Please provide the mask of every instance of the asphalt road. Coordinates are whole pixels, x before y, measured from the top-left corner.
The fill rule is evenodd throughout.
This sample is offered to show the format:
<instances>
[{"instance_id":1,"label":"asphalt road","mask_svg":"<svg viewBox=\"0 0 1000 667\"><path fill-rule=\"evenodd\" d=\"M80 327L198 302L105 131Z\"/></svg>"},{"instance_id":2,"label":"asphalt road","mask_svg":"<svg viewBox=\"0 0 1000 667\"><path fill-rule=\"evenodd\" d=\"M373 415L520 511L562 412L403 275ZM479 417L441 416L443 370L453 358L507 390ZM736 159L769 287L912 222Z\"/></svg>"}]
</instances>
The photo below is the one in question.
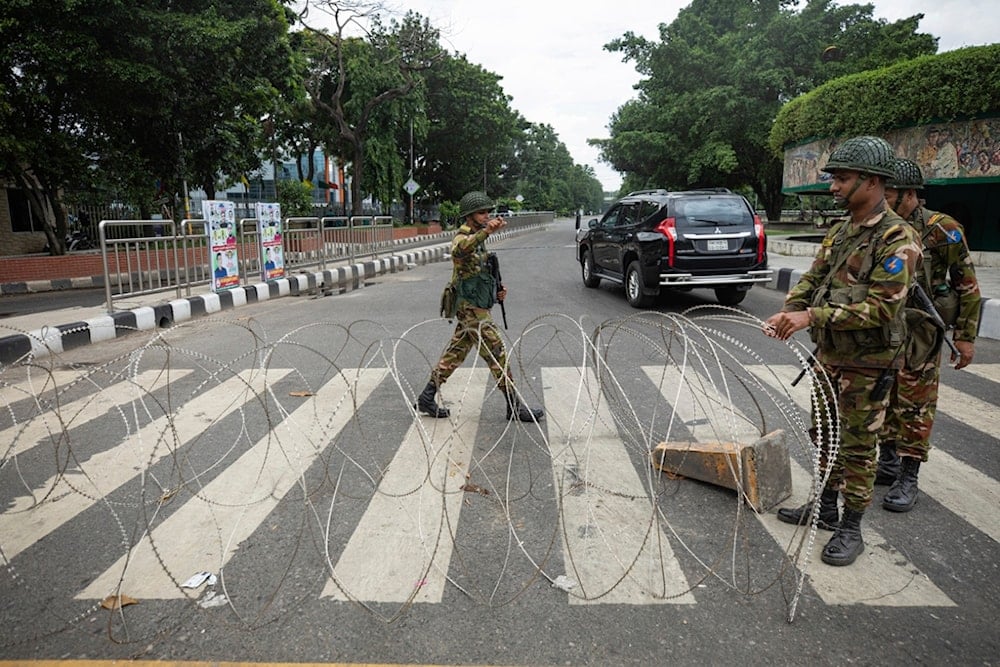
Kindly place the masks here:
<instances>
[{"instance_id":1,"label":"asphalt road","mask_svg":"<svg viewBox=\"0 0 1000 667\"><path fill-rule=\"evenodd\" d=\"M1 442L9 442L0 471L0 548L7 566L0 582L0 657L8 659L128 659L523 665L776 664L876 662L994 664L1000 649L996 631L1000 522L997 518L1000 342L982 339L970 371L945 370L932 459L921 472L921 501L908 515L871 508L865 518L867 553L848 569L800 559L810 535L750 511L729 488L659 474L648 464L649 448L660 442L717 442L782 429L788 440L795 503L807 493L811 455L804 436L809 388L787 386L797 371L796 350L761 335L754 322L779 308L781 294L756 287L742 305L745 314L712 308L712 292L674 295L649 312L631 310L617 287L584 288L574 259L572 222L503 241L497 247L509 293L506 306L512 366L525 400L548 411L542 424L509 424L484 366L470 359L441 391L451 419L414 418L409 406L451 333L451 324L435 318L440 291L451 273L446 262L380 277L360 291L330 297L285 297L145 335L138 334L72 351L32 369L5 369ZM128 604L115 611L100 606L109 594ZM217 577L213 584L189 580L201 571ZM820 548L830 534L814 535Z\"/></svg>"}]
</instances>

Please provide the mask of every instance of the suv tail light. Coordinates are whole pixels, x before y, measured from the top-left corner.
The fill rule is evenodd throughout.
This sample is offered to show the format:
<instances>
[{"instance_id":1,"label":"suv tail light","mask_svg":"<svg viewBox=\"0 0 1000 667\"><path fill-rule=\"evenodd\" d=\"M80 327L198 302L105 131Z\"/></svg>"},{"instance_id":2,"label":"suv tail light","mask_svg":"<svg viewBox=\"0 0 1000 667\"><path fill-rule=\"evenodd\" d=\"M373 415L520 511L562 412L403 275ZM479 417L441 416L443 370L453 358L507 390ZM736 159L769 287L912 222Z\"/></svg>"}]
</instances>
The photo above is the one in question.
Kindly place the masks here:
<instances>
[{"instance_id":1,"label":"suv tail light","mask_svg":"<svg viewBox=\"0 0 1000 667\"><path fill-rule=\"evenodd\" d=\"M755 214L753 217L755 234L757 238L757 247L756 260L758 264L763 261L765 246L765 237L764 226L760 218L760 216Z\"/></svg>"},{"instance_id":2,"label":"suv tail light","mask_svg":"<svg viewBox=\"0 0 1000 667\"><path fill-rule=\"evenodd\" d=\"M660 233L666 237L668 241L668 256L669 266L673 267L675 259L675 242L677 237L675 217L667 217L655 227L655 231ZM757 254L760 254L760 249Z\"/></svg>"}]
</instances>

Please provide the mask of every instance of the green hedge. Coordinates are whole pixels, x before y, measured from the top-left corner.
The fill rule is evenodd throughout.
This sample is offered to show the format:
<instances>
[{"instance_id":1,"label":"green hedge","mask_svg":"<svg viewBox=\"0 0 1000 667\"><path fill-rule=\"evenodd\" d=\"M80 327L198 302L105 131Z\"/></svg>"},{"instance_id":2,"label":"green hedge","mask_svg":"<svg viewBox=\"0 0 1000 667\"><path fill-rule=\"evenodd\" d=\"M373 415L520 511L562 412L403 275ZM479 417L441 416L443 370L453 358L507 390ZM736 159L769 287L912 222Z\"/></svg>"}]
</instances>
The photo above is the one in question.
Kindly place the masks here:
<instances>
[{"instance_id":1,"label":"green hedge","mask_svg":"<svg viewBox=\"0 0 1000 667\"><path fill-rule=\"evenodd\" d=\"M921 57L891 66L838 78L792 100L781 108L771 129L769 140L771 148L781 158L786 147L825 137L850 136L865 134L879 135L891 129L1000 114L1000 43L986 46L965 48L936 55Z\"/></svg>"}]
</instances>

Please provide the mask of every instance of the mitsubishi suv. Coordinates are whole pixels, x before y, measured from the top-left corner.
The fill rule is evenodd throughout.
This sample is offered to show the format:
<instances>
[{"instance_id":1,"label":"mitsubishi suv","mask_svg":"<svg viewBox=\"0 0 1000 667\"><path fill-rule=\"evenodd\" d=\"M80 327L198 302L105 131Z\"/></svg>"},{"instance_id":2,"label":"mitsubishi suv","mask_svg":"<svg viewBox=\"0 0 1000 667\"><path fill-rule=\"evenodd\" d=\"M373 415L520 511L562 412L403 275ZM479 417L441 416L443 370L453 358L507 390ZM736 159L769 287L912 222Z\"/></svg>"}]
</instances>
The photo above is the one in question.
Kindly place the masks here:
<instances>
[{"instance_id":1,"label":"mitsubishi suv","mask_svg":"<svg viewBox=\"0 0 1000 667\"><path fill-rule=\"evenodd\" d=\"M665 290L713 289L720 304L731 306L740 303L754 284L770 282L772 272L767 267L766 239L762 222L744 197L723 188L685 191L647 190L633 192L615 202L602 218L589 220L588 228L577 232L577 258L581 265L584 286L595 288L604 280L622 284L629 304L637 308L645 307Z\"/></svg>"}]
</instances>

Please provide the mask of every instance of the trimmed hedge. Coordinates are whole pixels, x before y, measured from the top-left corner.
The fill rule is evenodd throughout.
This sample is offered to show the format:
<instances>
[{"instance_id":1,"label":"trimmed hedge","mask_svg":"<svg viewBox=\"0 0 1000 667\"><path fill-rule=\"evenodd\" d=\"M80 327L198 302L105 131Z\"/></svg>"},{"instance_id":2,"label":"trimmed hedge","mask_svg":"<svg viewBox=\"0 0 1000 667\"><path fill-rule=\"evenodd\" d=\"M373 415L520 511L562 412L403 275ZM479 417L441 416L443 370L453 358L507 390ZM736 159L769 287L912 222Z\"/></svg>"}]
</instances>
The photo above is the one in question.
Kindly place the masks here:
<instances>
[{"instance_id":1,"label":"trimmed hedge","mask_svg":"<svg viewBox=\"0 0 1000 667\"><path fill-rule=\"evenodd\" d=\"M781 108L772 127L769 138L770 147L781 158L786 147L826 137L880 134L891 129L1000 114L1000 43L986 46L970 47L931 56L925 56L883 68L840 77L790 101Z\"/></svg>"}]
</instances>

